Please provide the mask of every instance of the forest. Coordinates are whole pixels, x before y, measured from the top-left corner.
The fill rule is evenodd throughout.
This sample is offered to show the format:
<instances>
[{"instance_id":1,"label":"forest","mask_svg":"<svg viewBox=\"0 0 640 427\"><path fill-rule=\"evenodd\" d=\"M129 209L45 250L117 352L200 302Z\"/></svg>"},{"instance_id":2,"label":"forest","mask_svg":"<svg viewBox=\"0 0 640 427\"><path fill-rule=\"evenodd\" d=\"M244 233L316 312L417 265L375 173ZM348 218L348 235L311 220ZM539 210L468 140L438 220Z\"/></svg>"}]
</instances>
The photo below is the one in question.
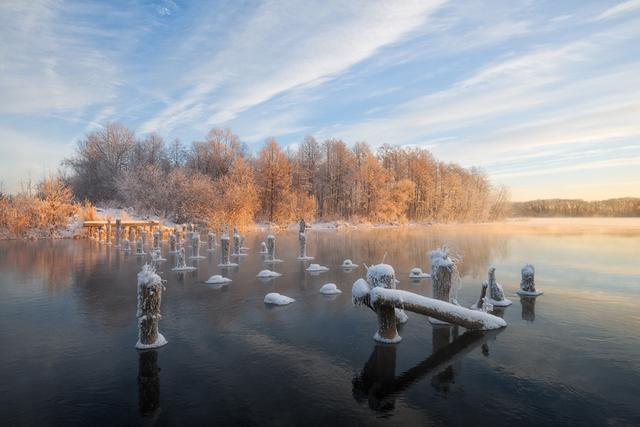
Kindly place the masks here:
<instances>
[{"instance_id":1,"label":"forest","mask_svg":"<svg viewBox=\"0 0 640 427\"><path fill-rule=\"evenodd\" d=\"M512 202L512 215L523 217L636 217L640 216L640 198L629 198L631 197L594 201L587 201L579 199L553 199L537 200L522 202Z\"/></svg>"},{"instance_id":2,"label":"forest","mask_svg":"<svg viewBox=\"0 0 640 427\"><path fill-rule=\"evenodd\" d=\"M110 123L78 140L72 155L65 159L58 175L47 178L35 188L14 196L0 196L4 220L17 222L17 229L46 226L48 219L46 206L57 206L58 216L81 209L90 213L92 205L132 208L140 215L157 215L177 223L200 222L216 227L222 224L246 225L259 221L287 224L300 218L308 220L345 220L355 222L400 223L408 221L463 222L497 220L509 214L509 193L506 187L493 188L483 170L474 168L466 169L456 164L436 160L429 151L417 148L403 148L384 145L374 151L367 143L359 142L351 146L337 138L319 142L309 135L293 149L283 150L275 139L269 137L258 152L252 153L230 129L213 128L205 139L185 145L178 140L168 142L154 133L139 138L131 129L117 123ZM32 220L26 222L20 218L25 211L33 211ZM56 216L56 223L64 222Z\"/></svg>"}]
</instances>

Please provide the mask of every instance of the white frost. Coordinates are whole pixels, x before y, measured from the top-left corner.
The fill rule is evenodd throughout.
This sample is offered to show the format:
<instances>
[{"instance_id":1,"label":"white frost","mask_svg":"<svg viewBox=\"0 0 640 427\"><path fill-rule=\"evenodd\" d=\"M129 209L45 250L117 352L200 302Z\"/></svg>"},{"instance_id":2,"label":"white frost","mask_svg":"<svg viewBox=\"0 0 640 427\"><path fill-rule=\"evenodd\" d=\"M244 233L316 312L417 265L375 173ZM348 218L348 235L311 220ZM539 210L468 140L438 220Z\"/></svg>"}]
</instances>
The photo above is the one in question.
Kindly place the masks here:
<instances>
[{"instance_id":1,"label":"white frost","mask_svg":"<svg viewBox=\"0 0 640 427\"><path fill-rule=\"evenodd\" d=\"M289 297L282 295L278 293L270 293L266 295L264 299L264 303L269 304L282 305L286 305L296 301L295 300Z\"/></svg>"},{"instance_id":2,"label":"white frost","mask_svg":"<svg viewBox=\"0 0 640 427\"><path fill-rule=\"evenodd\" d=\"M341 294L343 292L339 289L337 287L334 283L328 283L324 285L323 285L320 290L319 292L322 294L327 295Z\"/></svg>"},{"instance_id":3,"label":"white frost","mask_svg":"<svg viewBox=\"0 0 640 427\"><path fill-rule=\"evenodd\" d=\"M256 277L263 278L270 278L283 276L280 273L265 269L259 272Z\"/></svg>"},{"instance_id":4,"label":"white frost","mask_svg":"<svg viewBox=\"0 0 640 427\"><path fill-rule=\"evenodd\" d=\"M139 341L135 344L136 349L144 350L145 349L151 349L161 347L167 344L168 342L162 334L158 332L157 337L155 342L150 344L144 344Z\"/></svg>"},{"instance_id":5,"label":"white frost","mask_svg":"<svg viewBox=\"0 0 640 427\"><path fill-rule=\"evenodd\" d=\"M390 344L394 344L398 343L402 340L401 336L396 333L395 337L391 339L388 339L381 337L377 331L374 335L374 340L380 342Z\"/></svg>"},{"instance_id":6,"label":"white frost","mask_svg":"<svg viewBox=\"0 0 640 427\"><path fill-rule=\"evenodd\" d=\"M370 290L369 284L364 279L360 278L355 281L352 287L352 301L354 305L357 305L365 296L369 294Z\"/></svg>"}]
</instances>

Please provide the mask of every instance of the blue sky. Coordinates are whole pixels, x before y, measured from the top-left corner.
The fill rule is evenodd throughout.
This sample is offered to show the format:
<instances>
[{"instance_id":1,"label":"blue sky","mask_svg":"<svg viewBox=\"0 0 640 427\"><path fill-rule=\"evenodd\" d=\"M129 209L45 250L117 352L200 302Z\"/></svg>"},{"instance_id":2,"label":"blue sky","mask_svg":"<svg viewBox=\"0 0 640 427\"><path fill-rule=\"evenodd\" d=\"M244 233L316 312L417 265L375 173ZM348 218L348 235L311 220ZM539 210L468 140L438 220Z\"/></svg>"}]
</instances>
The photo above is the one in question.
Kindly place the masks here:
<instances>
[{"instance_id":1,"label":"blue sky","mask_svg":"<svg viewBox=\"0 0 640 427\"><path fill-rule=\"evenodd\" d=\"M186 143L203 138L211 127L229 127L255 151L268 136L276 137L283 146L294 146L306 135L341 138L350 143L366 141L375 147L384 144L427 147L440 159L484 168L494 183L510 185L513 200L556 197L603 198L640 195L640 1L410 1L227 1L87 2L7 0L0 2L0 176L5 191L16 191L29 176L34 179L56 170L62 158L70 154L77 139L108 121L119 121L141 133L156 131L168 140L179 138Z\"/></svg>"}]
</instances>

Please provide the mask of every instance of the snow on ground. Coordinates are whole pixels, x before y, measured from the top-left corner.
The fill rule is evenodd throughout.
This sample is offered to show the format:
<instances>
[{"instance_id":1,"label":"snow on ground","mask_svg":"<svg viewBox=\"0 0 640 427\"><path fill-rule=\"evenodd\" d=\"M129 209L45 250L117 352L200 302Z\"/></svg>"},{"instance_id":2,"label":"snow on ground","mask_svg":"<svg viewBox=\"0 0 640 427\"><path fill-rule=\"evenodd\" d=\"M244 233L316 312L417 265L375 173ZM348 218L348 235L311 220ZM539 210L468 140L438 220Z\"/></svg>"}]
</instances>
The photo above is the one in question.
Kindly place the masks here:
<instances>
[{"instance_id":1,"label":"snow on ground","mask_svg":"<svg viewBox=\"0 0 640 427\"><path fill-rule=\"evenodd\" d=\"M296 301L292 298L282 295L278 293L268 293L264 299L264 304L284 305L290 304L291 303Z\"/></svg>"},{"instance_id":2,"label":"snow on ground","mask_svg":"<svg viewBox=\"0 0 640 427\"><path fill-rule=\"evenodd\" d=\"M319 292L322 294L326 295L330 295L339 294L343 292L339 289L337 287L334 283L327 283L321 287Z\"/></svg>"}]
</instances>

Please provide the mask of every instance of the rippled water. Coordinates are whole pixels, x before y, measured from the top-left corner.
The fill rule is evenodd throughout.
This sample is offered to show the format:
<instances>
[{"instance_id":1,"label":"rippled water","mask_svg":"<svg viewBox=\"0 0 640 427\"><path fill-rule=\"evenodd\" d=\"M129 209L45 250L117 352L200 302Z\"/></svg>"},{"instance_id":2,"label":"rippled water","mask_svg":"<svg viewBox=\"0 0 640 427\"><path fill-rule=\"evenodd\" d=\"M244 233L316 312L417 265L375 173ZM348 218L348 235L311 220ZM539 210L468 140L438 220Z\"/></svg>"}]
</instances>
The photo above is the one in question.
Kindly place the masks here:
<instances>
[{"instance_id":1,"label":"rippled water","mask_svg":"<svg viewBox=\"0 0 640 427\"><path fill-rule=\"evenodd\" d=\"M450 228L332 232L308 231L308 253L332 270L314 277L304 271L305 263L295 260L297 245L295 232L278 233L276 255L286 261L273 268L284 276L265 283L254 277L264 267L257 249L265 233L248 235L249 255L241 259L239 268L226 273L234 282L220 290L202 282L218 272L218 252L198 262L198 271L181 275L171 272L172 258L159 269L167 282L163 296L161 330L170 343L159 351L136 352L136 275L144 260L92 241L0 242L0 425L54 424L58 425L213 424L308 425L347 424L449 424L538 425L549 424L640 425L640 235L504 234ZM487 334L469 334L461 328L431 326L425 318L414 313L400 331L403 341L395 346L378 345L372 339L377 323L370 309L351 306L350 291L353 280L364 275L362 268L346 274L337 267L347 257L360 265L379 262L383 257L395 267L403 289L431 296L431 280L413 283L406 277L414 265L429 271L427 252L446 242L464 256L458 301L468 306L477 300L488 266L497 266L497 278L514 304L502 313L509 326L504 330ZM546 293L536 300L522 300L516 295L521 267L528 261L536 266L536 284ZM267 292L278 292L297 299L292 305L276 308L265 306L263 299ZM330 297L318 294L320 286L334 281L345 293Z\"/></svg>"}]
</instances>

